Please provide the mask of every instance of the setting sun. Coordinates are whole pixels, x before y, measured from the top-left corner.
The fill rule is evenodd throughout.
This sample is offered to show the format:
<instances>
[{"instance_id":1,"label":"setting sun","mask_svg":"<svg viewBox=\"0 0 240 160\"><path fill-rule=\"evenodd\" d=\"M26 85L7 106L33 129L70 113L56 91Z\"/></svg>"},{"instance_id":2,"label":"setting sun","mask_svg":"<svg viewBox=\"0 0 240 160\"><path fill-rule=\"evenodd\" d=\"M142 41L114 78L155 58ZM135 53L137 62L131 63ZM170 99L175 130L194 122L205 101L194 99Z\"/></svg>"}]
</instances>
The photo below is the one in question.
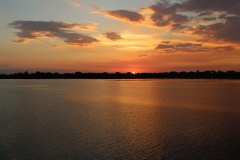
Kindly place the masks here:
<instances>
[{"instance_id":1,"label":"setting sun","mask_svg":"<svg viewBox=\"0 0 240 160\"><path fill-rule=\"evenodd\" d=\"M135 74L135 72L132 72L132 74Z\"/></svg>"}]
</instances>

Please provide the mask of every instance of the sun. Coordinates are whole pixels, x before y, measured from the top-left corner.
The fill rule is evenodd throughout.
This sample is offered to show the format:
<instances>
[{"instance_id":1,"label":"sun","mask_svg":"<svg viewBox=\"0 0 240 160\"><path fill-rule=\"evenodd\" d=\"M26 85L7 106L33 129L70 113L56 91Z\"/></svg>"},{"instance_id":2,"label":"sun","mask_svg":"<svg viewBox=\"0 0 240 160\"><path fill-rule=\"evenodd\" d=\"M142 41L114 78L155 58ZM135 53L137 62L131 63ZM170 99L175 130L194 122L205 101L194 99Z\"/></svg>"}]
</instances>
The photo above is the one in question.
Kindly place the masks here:
<instances>
[{"instance_id":1,"label":"sun","mask_svg":"<svg viewBox=\"0 0 240 160\"><path fill-rule=\"evenodd\" d=\"M133 74L135 74L135 72L130 72Z\"/></svg>"}]
</instances>

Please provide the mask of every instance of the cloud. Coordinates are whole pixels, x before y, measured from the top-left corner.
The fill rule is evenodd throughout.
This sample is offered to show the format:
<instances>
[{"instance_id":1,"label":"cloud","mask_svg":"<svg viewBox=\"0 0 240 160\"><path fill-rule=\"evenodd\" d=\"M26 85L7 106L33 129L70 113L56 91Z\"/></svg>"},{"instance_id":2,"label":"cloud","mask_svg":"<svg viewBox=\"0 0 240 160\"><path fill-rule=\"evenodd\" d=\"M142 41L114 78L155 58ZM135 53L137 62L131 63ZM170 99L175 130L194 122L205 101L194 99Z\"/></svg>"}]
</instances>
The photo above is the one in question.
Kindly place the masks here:
<instances>
[{"instance_id":1,"label":"cloud","mask_svg":"<svg viewBox=\"0 0 240 160\"><path fill-rule=\"evenodd\" d=\"M81 7L80 3L79 3L75 0L68 0L69 4L75 7Z\"/></svg>"},{"instance_id":2,"label":"cloud","mask_svg":"<svg viewBox=\"0 0 240 160\"><path fill-rule=\"evenodd\" d=\"M11 42L22 43L27 43L28 42L28 38L19 38L14 40Z\"/></svg>"},{"instance_id":3,"label":"cloud","mask_svg":"<svg viewBox=\"0 0 240 160\"><path fill-rule=\"evenodd\" d=\"M217 19L214 17L205 17L201 19L204 21L212 21Z\"/></svg>"},{"instance_id":4,"label":"cloud","mask_svg":"<svg viewBox=\"0 0 240 160\"><path fill-rule=\"evenodd\" d=\"M161 43L165 44L169 44L171 42L169 41L162 41Z\"/></svg>"},{"instance_id":5,"label":"cloud","mask_svg":"<svg viewBox=\"0 0 240 160\"><path fill-rule=\"evenodd\" d=\"M221 40L225 42L240 43L240 34L239 30L240 26L240 17L238 16L227 16L229 17L225 17L225 22L221 22L208 25L199 25L194 28L191 29L192 33L197 35L201 35L207 38L219 40Z\"/></svg>"},{"instance_id":6,"label":"cloud","mask_svg":"<svg viewBox=\"0 0 240 160\"><path fill-rule=\"evenodd\" d=\"M163 42L159 44L155 47L155 52L161 53L172 54L170 53L181 52L191 53L200 52L226 52L233 51L235 48L232 46L219 46L215 47L203 46L203 44L195 43L170 43L168 40L168 43Z\"/></svg>"},{"instance_id":7,"label":"cloud","mask_svg":"<svg viewBox=\"0 0 240 160\"><path fill-rule=\"evenodd\" d=\"M176 23L185 23L189 21L189 17L188 16L177 13L178 7L181 5L177 3L173 5L171 5L167 2L165 1L161 1L163 2L158 2L154 5L150 6L149 9L153 11L153 15L152 13L151 18L152 20L154 25L157 26L162 27L170 25Z\"/></svg>"},{"instance_id":8,"label":"cloud","mask_svg":"<svg viewBox=\"0 0 240 160\"><path fill-rule=\"evenodd\" d=\"M197 13L202 12L224 12L228 14L231 14L240 15L240 11L238 7L239 3L240 3L239 0L203 0L188 0L181 4L181 5L180 9L184 11L192 11Z\"/></svg>"},{"instance_id":9,"label":"cloud","mask_svg":"<svg viewBox=\"0 0 240 160\"><path fill-rule=\"evenodd\" d=\"M118 10L104 11L98 8L95 8L94 12L92 13L101 13L118 19L121 20L134 23L140 23L144 21L145 20L144 16L140 14L137 12L126 10Z\"/></svg>"},{"instance_id":10,"label":"cloud","mask_svg":"<svg viewBox=\"0 0 240 160\"><path fill-rule=\"evenodd\" d=\"M160 44L154 49L164 49L168 48L166 49L170 48L174 48L175 46L174 45L164 44Z\"/></svg>"},{"instance_id":11,"label":"cloud","mask_svg":"<svg viewBox=\"0 0 240 160\"><path fill-rule=\"evenodd\" d=\"M171 1L164 0L160 0L156 3L148 7L152 12L151 19L154 26L161 27L170 27L172 31L190 31L191 34L202 36L206 38L210 38L215 40L234 43L240 43L240 34L239 30L240 26L240 0L220 0L178 0L177 3L170 3Z\"/></svg>"},{"instance_id":12,"label":"cloud","mask_svg":"<svg viewBox=\"0 0 240 160\"><path fill-rule=\"evenodd\" d=\"M63 46L60 45L53 45L52 48L59 48Z\"/></svg>"},{"instance_id":13,"label":"cloud","mask_svg":"<svg viewBox=\"0 0 240 160\"><path fill-rule=\"evenodd\" d=\"M232 46L217 46L219 47L214 47L213 50L221 52L220 51L226 52L224 51L232 51L236 49Z\"/></svg>"},{"instance_id":14,"label":"cloud","mask_svg":"<svg viewBox=\"0 0 240 160\"><path fill-rule=\"evenodd\" d=\"M214 14L212 11L207 11L205 12L201 12L198 16L198 17L207 16Z\"/></svg>"},{"instance_id":15,"label":"cloud","mask_svg":"<svg viewBox=\"0 0 240 160\"><path fill-rule=\"evenodd\" d=\"M206 0L202 1L196 0L186 0L181 2L183 3L177 3L171 4L170 1L162 0L161 0L155 4L148 7L148 9L152 10L154 14L150 15L154 25L159 27L170 26L174 24L185 24L191 22L194 18L185 13L200 13L195 17L200 17L205 16L214 15L214 12L224 12L230 14L235 14L240 15L240 11L236 8L239 4L239 0L233 0L230 2L226 0L221 1L217 0L210 0L206 1ZM204 21L209 21L216 20L216 18L214 17L205 17L201 19Z\"/></svg>"},{"instance_id":16,"label":"cloud","mask_svg":"<svg viewBox=\"0 0 240 160\"><path fill-rule=\"evenodd\" d=\"M93 24L88 24L82 25L84 24L70 23L63 22L45 21L15 21L9 24L10 27L21 30L19 31L21 32L16 32L16 35L17 39L16 39L12 42L16 42L21 43L26 42L29 40L33 40L38 39L43 37L54 38L59 38L64 40L67 44L71 45L80 46L84 46L89 45L95 42L98 42L98 40L88 35L83 34L75 32L74 30L78 29L87 30L91 30L96 26Z\"/></svg>"},{"instance_id":17,"label":"cloud","mask_svg":"<svg viewBox=\"0 0 240 160\"><path fill-rule=\"evenodd\" d=\"M171 30L172 31L179 31L189 28L188 26L184 26L180 24L174 24L170 27L172 27Z\"/></svg>"},{"instance_id":18,"label":"cloud","mask_svg":"<svg viewBox=\"0 0 240 160\"><path fill-rule=\"evenodd\" d=\"M138 57L140 57L141 58L142 57L146 57L150 55L138 55Z\"/></svg>"},{"instance_id":19,"label":"cloud","mask_svg":"<svg viewBox=\"0 0 240 160\"><path fill-rule=\"evenodd\" d=\"M104 36L109 39L113 41L115 41L123 39L118 33L114 32L106 32L108 33L103 33Z\"/></svg>"}]
</instances>

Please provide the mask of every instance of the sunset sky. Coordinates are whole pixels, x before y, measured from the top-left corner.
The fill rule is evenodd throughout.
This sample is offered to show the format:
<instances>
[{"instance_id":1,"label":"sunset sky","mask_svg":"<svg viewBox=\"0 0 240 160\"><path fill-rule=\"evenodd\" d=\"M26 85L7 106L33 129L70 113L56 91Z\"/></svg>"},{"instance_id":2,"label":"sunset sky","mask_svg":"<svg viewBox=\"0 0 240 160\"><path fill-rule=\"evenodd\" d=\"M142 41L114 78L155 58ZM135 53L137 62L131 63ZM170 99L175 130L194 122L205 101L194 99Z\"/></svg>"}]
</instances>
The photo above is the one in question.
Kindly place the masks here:
<instances>
[{"instance_id":1,"label":"sunset sky","mask_svg":"<svg viewBox=\"0 0 240 160\"><path fill-rule=\"evenodd\" d=\"M128 0L0 0L0 74L5 73L22 72L26 71L33 72L39 71L46 72L77 72L75 71L88 72L150 72L212 70L233 70L240 71L240 0L136 0L132 1Z\"/></svg>"}]
</instances>

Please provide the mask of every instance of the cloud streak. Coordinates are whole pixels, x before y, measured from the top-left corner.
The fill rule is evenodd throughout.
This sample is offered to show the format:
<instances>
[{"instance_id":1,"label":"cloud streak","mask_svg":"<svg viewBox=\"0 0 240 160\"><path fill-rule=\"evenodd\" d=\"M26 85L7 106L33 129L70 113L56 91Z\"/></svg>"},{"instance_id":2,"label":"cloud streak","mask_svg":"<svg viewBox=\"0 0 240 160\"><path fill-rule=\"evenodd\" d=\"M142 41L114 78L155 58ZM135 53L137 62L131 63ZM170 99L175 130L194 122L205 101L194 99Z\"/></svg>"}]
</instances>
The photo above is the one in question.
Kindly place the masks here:
<instances>
[{"instance_id":1,"label":"cloud streak","mask_svg":"<svg viewBox=\"0 0 240 160\"><path fill-rule=\"evenodd\" d=\"M69 4L75 7L81 7L80 3L76 2L76 0L68 0Z\"/></svg>"},{"instance_id":2,"label":"cloud streak","mask_svg":"<svg viewBox=\"0 0 240 160\"><path fill-rule=\"evenodd\" d=\"M202 44L196 43L172 43L168 41L163 41L163 42L159 44L155 47L155 51L159 53L163 53L167 54L179 52L191 53L208 52L227 52L235 50L236 49L232 46L219 46L215 47L203 46Z\"/></svg>"},{"instance_id":3,"label":"cloud streak","mask_svg":"<svg viewBox=\"0 0 240 160\"><path fill-rule=\"evenodd\" d=\"M118 33L114 32L106 32L108 33L103 33L104 37L105 37L113 41L115 41L123 39Z\"/></svg>"},{"instance_id":4,"label":"cloud streak","mask_svg":"<svg viewBox=\"0 0 240 160\"><path fill-rule=\"evenodd\" d=\"M135 23L140 23L144 21L145 20L144 16L138 13L138 12L126 10L115 10L105 11L98 8L95 8L94 12L92 13L100 13L105 15L108 16L121 20L128 22Z\"/></svg>"},{"instance_id":5,"label":"cloud streak","mask_svg":"<svg viewBox=\"0 0 240 160\"><path fill-rule=\"evenodd\" d=\"M63 46L60 45L53 45L52 48L59 48Z\"/></svg>"},{"instance_id":6,"label":"cloud streak","mask_svg":"<svg viewBox=\"0 0 240 160\"><path fill-rule=\"evenodd\" d=\"M88 35L87 35L73 31L78 29L85 30L91 30L95 28L95 24L86 24L68 23L64 22L44 21L15 21L11 23L9 23L9 27L11 27L20 30L20 32L16 32L16 39L12 41L15 42L22 43L26 42L25 43L30 40L35 40L41 38L58 38L63 39L66 44L78 46L86 46L98 41L98 40Z\"/></svg>"}]
</instances>

